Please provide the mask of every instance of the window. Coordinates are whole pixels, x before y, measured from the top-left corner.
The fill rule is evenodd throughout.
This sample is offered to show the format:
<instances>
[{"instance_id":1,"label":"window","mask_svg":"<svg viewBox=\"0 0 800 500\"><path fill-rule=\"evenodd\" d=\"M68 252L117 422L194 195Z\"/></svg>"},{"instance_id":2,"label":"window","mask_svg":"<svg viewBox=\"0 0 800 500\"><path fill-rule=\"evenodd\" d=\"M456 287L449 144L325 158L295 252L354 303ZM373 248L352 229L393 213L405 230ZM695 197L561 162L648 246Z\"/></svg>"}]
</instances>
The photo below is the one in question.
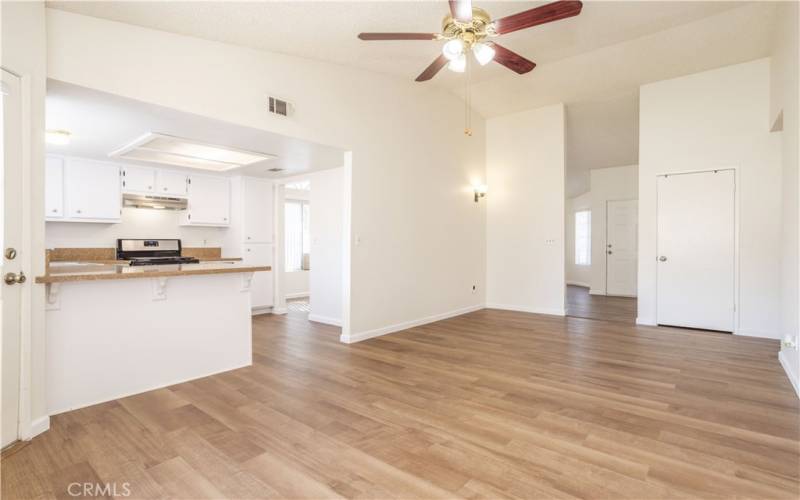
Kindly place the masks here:
<instances>
[{"instance_id":1,"label":"window","mask_svg":"<svg viewBox=\"0 0 800 500\"><path fill-rule=\"evenodd\" d=\"M587 210L584 210L575 212L575 264L585 266L591 265L591 211Z\"/></svg>"},{"instance_id":2,"label":"window","mask_svg":"<svg viewBox=\"0 0 800 500\"><path fill-rule=\"evenodd\" d=\"M287 200L285 203L285 270L290 272L309 269L310 241L309 226L310 211L308 202L300 200Z\"/></svg>"}]
</instances>

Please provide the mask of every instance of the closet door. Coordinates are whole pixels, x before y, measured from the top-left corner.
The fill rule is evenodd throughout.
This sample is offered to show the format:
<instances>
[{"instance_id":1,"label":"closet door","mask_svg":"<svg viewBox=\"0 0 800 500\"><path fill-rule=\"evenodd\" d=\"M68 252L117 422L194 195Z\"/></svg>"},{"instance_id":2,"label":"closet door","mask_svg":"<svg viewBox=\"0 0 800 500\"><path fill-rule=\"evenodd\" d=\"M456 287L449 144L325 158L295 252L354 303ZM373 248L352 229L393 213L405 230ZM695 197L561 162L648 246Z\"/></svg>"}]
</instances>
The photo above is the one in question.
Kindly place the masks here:
<instances>
[{"instance_id":1,"label":"closet door","mask_svg":"<svg viewBox=\"0 0 800 500\"><path fill-rule=\"evenodd\" d=\"M734 328L735 279L735 189L734 170L719 170L708 172L662 176L658 178L658 223L657 320L659 324L732 332Z\"/></svg>"}]
</instances>

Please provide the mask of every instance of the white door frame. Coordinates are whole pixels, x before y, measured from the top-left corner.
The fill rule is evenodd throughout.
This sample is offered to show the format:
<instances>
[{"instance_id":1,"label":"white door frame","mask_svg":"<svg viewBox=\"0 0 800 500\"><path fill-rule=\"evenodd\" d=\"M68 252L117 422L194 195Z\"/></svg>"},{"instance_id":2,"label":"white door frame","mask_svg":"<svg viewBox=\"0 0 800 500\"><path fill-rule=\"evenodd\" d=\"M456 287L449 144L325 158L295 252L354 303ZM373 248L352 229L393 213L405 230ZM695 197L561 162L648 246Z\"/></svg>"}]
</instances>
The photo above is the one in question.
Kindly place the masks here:
<instances>
[{"instance_id":1,"label":"white door frame","mask_svg":"<svg viewBox=\"0 0 800 500\"><path fill-rule=\"evenodd\" d=\"M658 244L659 239L658 230L658 177L693 174L732 170L734 177L734 298L733 335L739 335L740 297L740 210L739 165L727 165L714 168L709 168L693 170L682 170L659 173L655 174L656 188L656 197L655 201L656 209L656 215L655 219L656 227L656 252L653 258L657 259L659 255ZM655 307L655 315L654 319L657 323L658 313L658 273L656 268L656 280L654 289Z\"/></svg>"},{"instance_id":2,"label":"white door frame","mask_svg":"<svg viewBox=\"0 0 800 500\"><path fill-rule=\"evenodd\" d=\"M45 416L35 423L32 420L32 380L33 376L32 359L32 323L33 317L32 298L35 288L33 281L32 264L33 239L32 228L31 172L33 168L32 155L32 137L31 94L32 80L29 75L22 75L3 65L0 69L19 79L21 117L20 121L21 131L20 137L21 157L22 232L18 251L19 267L28 277L28 281L20 293L19 384L18 418L17 439L27 440L49 428L49 417Z\"/></svg>"},{"instance_id":3,"label":"white door frame","mask_svg":"<svg viewBox=\"0 0 800 500\"><path fill-rule=\"evenodd\" d=\"M604 295L608 296L608 263L609 219L609 203L627 201L639 201L638 198L624 198L620 199L606 199L604 208L605 228L603 245L604 261L605 270L604 275ZM638 298L638 261L639 257L638 240L638 227L639 223L638 216L638 209L637 212L637 290L637 294L629 297L634 298Z\"/></svg>"}]
</instances>

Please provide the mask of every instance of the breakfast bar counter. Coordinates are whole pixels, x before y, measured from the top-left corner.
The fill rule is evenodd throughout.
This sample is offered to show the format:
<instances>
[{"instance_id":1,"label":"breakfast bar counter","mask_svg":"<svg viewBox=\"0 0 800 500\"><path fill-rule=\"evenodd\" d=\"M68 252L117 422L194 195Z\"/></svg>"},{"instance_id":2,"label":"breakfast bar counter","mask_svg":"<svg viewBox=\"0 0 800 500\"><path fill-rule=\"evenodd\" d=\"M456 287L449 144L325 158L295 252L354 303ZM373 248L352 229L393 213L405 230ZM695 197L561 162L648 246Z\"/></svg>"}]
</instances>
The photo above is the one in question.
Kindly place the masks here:
<instances>
[{"instance_id":1,"label":"breakfast bar counter","mask_svg":"<svg viewBox=\"0 0 800 500\"><path fill-rule=\"evenodd\" d=\"M270 266L252 266L233 259L180 264L133 266L124 263L50 262L45 275L37 277L36 282L46 286L46 313L48 410L51 415L148 391L252 364L251 289L255 273L270 272Z\"/></svg>"}]
</instances>

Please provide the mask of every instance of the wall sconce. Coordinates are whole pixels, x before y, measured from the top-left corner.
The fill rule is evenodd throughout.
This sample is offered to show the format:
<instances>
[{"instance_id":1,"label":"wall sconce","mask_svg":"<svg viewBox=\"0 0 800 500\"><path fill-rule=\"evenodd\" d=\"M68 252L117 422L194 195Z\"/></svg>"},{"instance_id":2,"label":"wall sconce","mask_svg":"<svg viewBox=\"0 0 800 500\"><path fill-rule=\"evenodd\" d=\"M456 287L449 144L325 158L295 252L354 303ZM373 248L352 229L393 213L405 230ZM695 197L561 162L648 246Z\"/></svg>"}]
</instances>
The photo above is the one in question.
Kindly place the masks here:
<instances>
[{"instance_id":1,"label":"wall sconce","mask_svg":"<svg viewBox=\"0 0 800 500\"><path fill-rule=\"evenodd\" d=\"M478 203L479 199L485 197L487 193L488 189L488 188L485 184L481 184L479 185L475 185L474 188L474 199L475 203Z\"/></svg>"}]
</instances>

